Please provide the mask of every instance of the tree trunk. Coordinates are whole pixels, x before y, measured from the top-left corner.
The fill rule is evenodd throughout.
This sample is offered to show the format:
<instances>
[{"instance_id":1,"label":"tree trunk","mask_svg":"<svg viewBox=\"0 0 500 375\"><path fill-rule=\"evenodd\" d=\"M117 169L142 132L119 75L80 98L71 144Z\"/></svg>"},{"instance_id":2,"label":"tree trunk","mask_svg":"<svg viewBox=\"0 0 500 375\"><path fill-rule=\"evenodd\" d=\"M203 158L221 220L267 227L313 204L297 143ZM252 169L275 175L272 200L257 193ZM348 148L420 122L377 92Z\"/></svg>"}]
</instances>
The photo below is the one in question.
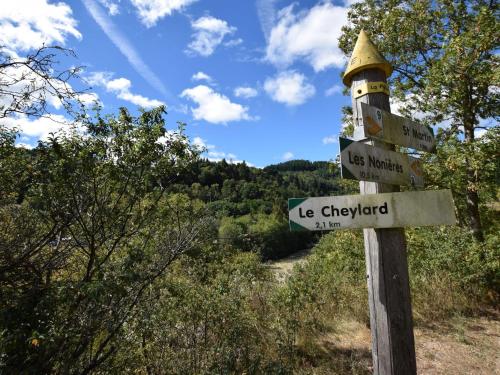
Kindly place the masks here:
<instances>
[{"instance_id":1,"label":"tree trunk","mask_svg":"<svg viewBox=\"0 0 500 375\"><path fill-rule=\"evenodd\" d=\"M475 239L480 242L484 242L484 238L479 209L479 201L478 188L477 188L479 180L477 172L472 165L468 157L466 157L466 178L467 186L466 199L467 211L469 218L469 225ZM464 121L464 133L465 143L468 145L472 145L474 141L474 127L470 121Z\"/></svg>"}]
</instances>

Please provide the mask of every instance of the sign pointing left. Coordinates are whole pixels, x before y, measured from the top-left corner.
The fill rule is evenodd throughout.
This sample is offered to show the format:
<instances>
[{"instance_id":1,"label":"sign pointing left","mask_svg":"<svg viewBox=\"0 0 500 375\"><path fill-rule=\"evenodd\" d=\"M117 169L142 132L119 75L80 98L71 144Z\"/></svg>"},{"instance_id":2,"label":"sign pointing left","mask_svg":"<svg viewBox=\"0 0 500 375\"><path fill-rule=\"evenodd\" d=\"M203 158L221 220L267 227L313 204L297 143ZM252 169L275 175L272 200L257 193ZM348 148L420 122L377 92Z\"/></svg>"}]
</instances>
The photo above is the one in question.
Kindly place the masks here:
<instances>
[{"instance_id":1,"label":"sign pointing left","mask_svg":"<svg viewBox=\"0 0 500 375\"><path fill-rule=\"evenodd\" d=\"M340 146L341 172L343 178L354 179L365 181L372 181L389 184L423 186L424 184L422 167L419 159L411 157L405 154L382 149L340 137L339 142Z\"/></svg>"},{"instance_id":2,"label":"sign pointing left","mask_svg":"<svg viewBox=\"0 0 500 375\"><path fill-rule=\"evenodd\" d=\"M364 228L382 228L416 226L447 225L457 224L451 192L447 190L440 190L436 191L421 191L327 197L305 198L292 198L288 200L290 230L304 230L319 231L341 229Z\"/></svg>"}]
</instances>

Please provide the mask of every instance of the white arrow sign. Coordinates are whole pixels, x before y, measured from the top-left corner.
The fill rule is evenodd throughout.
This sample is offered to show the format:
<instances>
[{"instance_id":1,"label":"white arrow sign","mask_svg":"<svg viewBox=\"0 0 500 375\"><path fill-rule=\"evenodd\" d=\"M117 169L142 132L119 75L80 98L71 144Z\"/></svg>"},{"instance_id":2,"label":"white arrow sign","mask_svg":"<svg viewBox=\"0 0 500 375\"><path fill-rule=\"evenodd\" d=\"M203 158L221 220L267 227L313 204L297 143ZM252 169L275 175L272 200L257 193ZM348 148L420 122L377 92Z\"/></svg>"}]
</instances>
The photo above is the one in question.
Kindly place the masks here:
<instances>
[{"instance_id":1,"label":"white arrow sign","mask_svg":"<svg viewBox=\"0 0 500 375\"><path fill-rule=\"evenodd\" d=\"M355 131L355 139L359 139L368 137L378 139L385 142L424 151L431 152L435 151L435 137L432 129L409 119L389 113L361 102L361 126L357 127Z\"/></svg>"},{"instance_id":2,"label":"white arrow sign","mask_svg":"<svg viewBox=\"0 0 500 375\"><path fill-rule=\"evenodd\" d=\"M386 150L350 140L346 138L339 137L341 165L341 173L343 178L377 182L398 185L403 185L424 186L423 173L420 160L401 153Z\"/></svg>"},{"instance_id":3,"label":"white arrow sign","mask_svg":"<svg viewBox=\"0 0 500 375\"><path fill-rule=\"evenodd\" d=\"M340 229L369 228L383 228L417 226L450 225L457 224L451 190L439 190L437 191L420 191L359 195L309 198L292 198L288 200L289 210L289 222L291 230L303 230L318 231Z\"/></svg>"}]
</instances>

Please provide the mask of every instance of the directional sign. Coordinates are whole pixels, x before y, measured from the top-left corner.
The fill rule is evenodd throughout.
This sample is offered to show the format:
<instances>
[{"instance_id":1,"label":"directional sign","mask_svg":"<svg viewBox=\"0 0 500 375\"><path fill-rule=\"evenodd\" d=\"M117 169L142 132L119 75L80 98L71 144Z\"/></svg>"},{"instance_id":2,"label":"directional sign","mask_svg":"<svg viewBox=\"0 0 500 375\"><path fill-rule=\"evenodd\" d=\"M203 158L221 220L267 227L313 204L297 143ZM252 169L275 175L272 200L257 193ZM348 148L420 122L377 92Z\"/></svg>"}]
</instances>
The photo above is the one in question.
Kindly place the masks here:
<instances>
[{"instance_id":1,"label":"directional sign","mask_svg":"<svg viewBox=\"0 0 500 375\"><path fill-rule=\"evenodd\" d=\"M450 225L456 224L455 210L450 190L439 190L435 191L421 191L390 193L328 197L308 198L292 198L288 200L290 230L301 230L318 231L340 229L367 228L383 228L417 226Z\"/></svg>"},{"instance_id":2,"label":"directional sign","mask_svg":"<svg viewBox=\"0 0 500 375\"><path fill-rule=\"evenodd\" d=\"M403 185L424 186L423 173L420 160L404 154L375 147L340 137L339 137L341 165L341 173L343 178L377 182L398 185Z\"/></svg>"},{"instance_id":3,"label":"directional sign","mask_svg":"<svg viewBox=\"0 0 500 375\"><path fill-rule=\"evenodd\" d=\"M378 139L388 143L399 145L423 151L432 152L435 150L435 137L432 129L409 119L389 113L361 102L361 117L362 125L355 130L355 139L359 139L367 137Z\"/></svg>"}]
</instances>

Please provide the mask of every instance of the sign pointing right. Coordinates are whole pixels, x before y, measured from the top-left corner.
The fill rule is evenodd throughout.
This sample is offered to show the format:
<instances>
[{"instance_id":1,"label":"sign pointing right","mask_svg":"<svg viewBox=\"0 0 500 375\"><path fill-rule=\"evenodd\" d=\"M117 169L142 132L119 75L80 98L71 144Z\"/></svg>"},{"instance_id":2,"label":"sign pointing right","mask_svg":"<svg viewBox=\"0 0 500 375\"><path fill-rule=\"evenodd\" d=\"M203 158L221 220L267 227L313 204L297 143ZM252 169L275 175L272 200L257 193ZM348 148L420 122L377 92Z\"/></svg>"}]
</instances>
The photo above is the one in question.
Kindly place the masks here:
<instances>
[{"instance_id":1,"label":"sign pointing right","mask_svg":"<svg viewBox=\"0 0 500 375\"><path fill-rule=\"evenodd\" d=\"M435 148L435 138L432 129L409 119L395 115L364 103L360 103L361 107L361 116L362 126L355 129L355 138L360 139L366 137L378 139L385 142L411 148L422 151L433 152Z\"/></svg>"}]
</instances>

